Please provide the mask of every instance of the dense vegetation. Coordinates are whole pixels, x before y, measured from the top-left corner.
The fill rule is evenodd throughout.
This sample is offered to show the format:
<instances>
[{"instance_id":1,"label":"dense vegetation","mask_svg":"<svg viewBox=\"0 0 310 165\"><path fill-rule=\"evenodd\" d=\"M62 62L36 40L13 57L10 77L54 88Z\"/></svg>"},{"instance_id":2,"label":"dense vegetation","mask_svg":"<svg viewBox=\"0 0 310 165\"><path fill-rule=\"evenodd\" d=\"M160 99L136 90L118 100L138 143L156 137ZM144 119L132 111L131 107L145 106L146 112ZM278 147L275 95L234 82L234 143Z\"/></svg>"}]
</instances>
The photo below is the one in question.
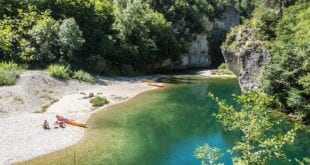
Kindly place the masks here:
<instances>
[{"instance_id":1,"label":"dense vegetation","mask_svg":"<svg viewBox=\"0 0 310 165\"><path fill-rule=\"evenodd\" d=\"M21 68L17 66L17 64L11 62L5 63L7 62L0 62L0 86L5 85L11 85L15 84L15 81L17 77L18 77L22 70Z\"/></svg>"},{"instance_id":2,"label":"dense vegetation","mask_svg":"<svg viewBox=\"0 0 310 165\"><path fill-rule=\"evenodd\" d=\"M224 38L225 31L218 29L212 29L214 19L220 16L227 7L233 7L245 17L249 16L254 5L252 0L232 0L228 1L216 0L172 0L166 1L144 0L55 0L44 0L12 1L0 0L0 60L11 61L37 67L44 67L52 63L69 64L74 69L81 69L95 73L114 73L131 74L140 70L144 72L153 70L155 66L168 59L175 61L186 52L186 43L194 39L194 34L208 33L210 37L211 53L215 51L219 52L219 45Z\"/></svg>"},{"instance_id":3,"label":"dense vegetation","mask_svg":"<svg viewBox=\"0 0 310 165\"><path fill-rule=\"evenodd\" d=\"M307 123L309 123L310 115L310 92L310 87L309 83L310 79L309 75L310 67L310 46L309 48L310 38L309 30L310 24L310 3L305 0L272 0L270 1L262 1L255 9L251 18L246 21L241 25L233 29L227 38L231 37L237 31L242 28L245 29L252 29L250 40L259 41L268 51L271 56L271 60L265 67L262 76L263 91L271 96L275 96L275 100L273 106L285 112L295 114L297 118L302 119ZM239 47L233 43L229 46ZM227 46L227 43L223 43L223 47ZM247 42L246 39L242 42Z\"/></svg>"},{"instance_id":4,"label":"dense vegetation","mask_svg":"<svg viewBox=\"0 0 310 165\"><path fill-rule=\"evenodd\" d=\"M283 133L279 133L279 126L283 123L279 120L273 120L269 106L274 99L261 92L255 91L251 91L251 92L237 96L235 96L235 101L239 103L238 108L228 104L226 100L221 100L209 92L209 97L216 101L219 107L219 111L215 115L216 119L222 123L228 131L239 130L242 134L241 138L237 141L231 151L228 151L232 154L233 160L233 164L243 164L247 165L252 164L269 164L270 160L279 159L288 160L283 150L285 144L292 144L296 135L296 132L299 127L298 125L289 130L282 130ZM196 149L195 156L202 160L202 164L218 164L217 162L221 155L220 150L207 144ZM278 133L274 132L278 129Z\"/></svg>"},{"instance_id":5,"label":"dense vegetation","mask_svg":"<svg viewBox=\"0 0 310 165\"><path fill-rule=\"evenodd\" d=\"M270 41L270 50L272 57L270 63L266 66L263 79L264 89L268 94L276 96L280 105L280 108L286 111L295 113L305 120L310 120L310 41L310 35L309 31L310 23L310 3L304 3L300 2L284 10L283 15L277 22L277 24L274 29L275 36L274 41Z\"/></svg>"}]
</instances>

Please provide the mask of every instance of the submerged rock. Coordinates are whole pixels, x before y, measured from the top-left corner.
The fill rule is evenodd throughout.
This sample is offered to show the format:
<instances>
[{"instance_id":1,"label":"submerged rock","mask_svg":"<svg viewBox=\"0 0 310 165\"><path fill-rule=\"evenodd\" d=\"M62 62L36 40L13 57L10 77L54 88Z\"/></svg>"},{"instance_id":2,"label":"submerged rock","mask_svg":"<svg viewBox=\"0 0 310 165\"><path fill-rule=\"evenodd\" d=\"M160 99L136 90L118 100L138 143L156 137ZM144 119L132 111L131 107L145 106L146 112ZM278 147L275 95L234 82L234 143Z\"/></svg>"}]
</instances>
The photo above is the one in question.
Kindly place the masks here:
<instances>
[{"instance_id":1,"label":"submerged rock","mask_svg":"<svg viewBox=\"0 0 310 165\"><path fill-rule=\"evenodd\" d=\"M254 89L259 88L261 84L260 81L260 76L264 66L270 59L270 55L266 48L263 46L261 41L255 37L254 28L250 25L244 25L236 28L229 34L225 42L222 46L222 52L230 70L237 75L241 89L244 92Z\"/></svg>"}]
</instances>

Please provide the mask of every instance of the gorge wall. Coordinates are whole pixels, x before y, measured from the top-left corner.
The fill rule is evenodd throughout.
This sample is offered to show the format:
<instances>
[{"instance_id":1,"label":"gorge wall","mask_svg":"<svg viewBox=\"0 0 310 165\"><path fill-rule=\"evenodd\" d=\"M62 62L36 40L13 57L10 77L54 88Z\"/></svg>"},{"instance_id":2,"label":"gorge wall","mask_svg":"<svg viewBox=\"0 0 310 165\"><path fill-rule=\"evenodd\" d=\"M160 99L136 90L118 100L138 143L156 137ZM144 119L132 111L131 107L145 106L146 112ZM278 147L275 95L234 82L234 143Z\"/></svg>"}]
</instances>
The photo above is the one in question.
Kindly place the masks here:
<instances>
[{"instance_id":1,"label":"gorge wall","mask_svg":"<svg viewBox=\"0 0 310 165\"><path fill-rule=\"evenodd\" d=\"M232 31L227 37L226 41L222 46L222 53L229 68L233 73L237 75L240 86L242 91L246 92L250 90L259 88L261 84L260 83L260 79L261 73L265 64L269 61L270 55L266 48L262 45L261 41L256 38L254 32L254 28L249 25L245 24L234 29Z\"/></svg>"},{"instance_id":2,"label":"gorge wall","mask_svg":"<svg viewBox=\"0 0 310 165\"><path fill-rule=\"evenodd\" d=\"M233 7L227 7L220 16L211 21L205 18L206 26L206 31L202 33L195 33L191 34L191 40L186 45L186 52L181 57L179 61L174 61L170 59L166 60L160 64L157 64L156 68L160 69L161 68L176 69L199 68L209 67L214 62L212 58L213 55L210 52L210 46L209 42L210 36L209 34L218 32L219 31L223 32L227 32L233 27L240 23L240 13ZM211 37L215 37L216 40L220 34L216 34ZM176 28L175 31L179 31ZM217 56L221 56L218 53ZM218 47L221 45L217 45Z\"/></svg>"}]
</instances>

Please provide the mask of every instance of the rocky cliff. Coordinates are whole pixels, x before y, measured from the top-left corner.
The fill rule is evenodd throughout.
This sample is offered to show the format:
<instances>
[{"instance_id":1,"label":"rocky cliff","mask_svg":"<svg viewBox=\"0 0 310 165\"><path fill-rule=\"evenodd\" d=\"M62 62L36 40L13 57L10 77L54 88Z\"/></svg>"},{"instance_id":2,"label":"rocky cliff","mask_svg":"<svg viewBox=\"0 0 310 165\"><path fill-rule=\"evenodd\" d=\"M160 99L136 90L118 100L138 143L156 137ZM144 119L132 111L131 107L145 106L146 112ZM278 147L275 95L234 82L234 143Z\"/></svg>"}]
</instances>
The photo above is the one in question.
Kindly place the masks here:
<instances>
[{"instance_id":1,"label":"rocky cliff","mask_svg":"<svg viewBox=\"0 0 310 165\"><path fill-rule=\"evenodd\" d=\"M205 32L198 34L191 34L191 41L186 44L186 48L187 52L182 55L180 61L175 61L168 59L154 67L157 68L181 69L192 68L196 68L209 67L212 63L212 57L209 51L210 49L208 39L208 34L214 31L228 31L234 26L240 24L240 14L235 8L231 7L227 7L220 16L211 21L206 17L201 17L205 22ZM178 32L178 26L173 30Z\"/></svg>"},{"instance_id":2,"label":"rocky cliff","mask_svg":"<svg viewBox=\"0 0 310 165\"><path fill-rule=\"evenodd\" d=\"M267 50L262 44L260 40L258 40L255 36L254 28L248 24L244 24L246 25L239 26L233 29L222 46L222 53L229 68L232 71L237 75L240 86L242 91L245 92L260 87L260 76L264 66L264 64L268 62L270 58L270 55Z\"/></svg>"},{"instance_id":3,"label":"rocky cliff","mask_svg":"<svg viewBox=\"0 0 310 165\"><path fill-rule=\"evenodd\" d=\"M181 66L186 68L201 67L206 67L210 66L211 62L211 57L208 53L209 47L207 38L207 34L197 34L199 35L195 35L195 38L197 38L190 43L189 42L188 53L183 55L181 59L182 61Z\"/></svg>"}]
</instances>

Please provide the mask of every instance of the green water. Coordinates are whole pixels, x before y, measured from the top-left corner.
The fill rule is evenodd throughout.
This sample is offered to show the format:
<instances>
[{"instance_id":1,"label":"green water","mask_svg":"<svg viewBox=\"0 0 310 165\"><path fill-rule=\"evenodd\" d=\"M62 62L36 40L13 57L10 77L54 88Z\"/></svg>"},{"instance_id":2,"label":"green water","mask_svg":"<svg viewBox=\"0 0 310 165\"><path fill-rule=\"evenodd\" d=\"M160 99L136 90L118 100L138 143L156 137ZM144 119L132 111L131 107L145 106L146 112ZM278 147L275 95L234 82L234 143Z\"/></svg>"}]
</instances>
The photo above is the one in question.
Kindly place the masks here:
<instances>
[{"instance_id":1,"label":"green water","mask_svg":"<svg viewBox=\"0 0 310 165\"><path fill-rule=\"evenodd\" d=\"M233 144L239 137L238 133L224 131L223 127L217 123L212 115L216 110L216 106L214 102L209 100L206 96L209 91L215 94L215 95L232 102L231 94L240 92L237 82L234 80L222 80L210 79L194 83L177 85L163 90L157 90L140 95L134 99L122 104L111 107L106 110L96 113L91 119L89 123L90 127L87 131L86 136L80 143L61 151L44 156L25 163L28 164L95 164L153 165L177 165L200 164L199 160L193 158L193 153L196 147L207 143L212 146L219 147L225 153L226 150L231 148ZM300 146L293 148L289 148L288 153L292 156L303 156L310 152L307 146ZM228 153L220 160L226 164L231 164L231 159Z\"/></svg>"}]
</instances>

